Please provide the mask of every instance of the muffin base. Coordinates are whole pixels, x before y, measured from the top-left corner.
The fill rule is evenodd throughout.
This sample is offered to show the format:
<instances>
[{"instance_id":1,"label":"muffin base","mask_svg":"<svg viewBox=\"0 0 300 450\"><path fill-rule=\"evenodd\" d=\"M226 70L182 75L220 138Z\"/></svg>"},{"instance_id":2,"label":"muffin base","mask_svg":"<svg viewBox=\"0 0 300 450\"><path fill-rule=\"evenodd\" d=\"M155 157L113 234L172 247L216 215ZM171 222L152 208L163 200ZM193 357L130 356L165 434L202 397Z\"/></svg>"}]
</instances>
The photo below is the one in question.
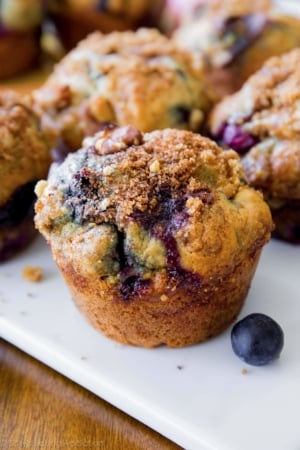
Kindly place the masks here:
<instances>
[{"instance_id":1,"label":"muffin base","mask_svg":"<svg viewBox=\"0 0 300 450\"><path fill-rule=\"evenodd\" d=\"M40 56L39 37L40 32L35 30L35 31L20 33L22 32L11 32L0 38L0 61L4 62L0 65L0 79L8 78L10 77L19 75L37 65Z\"/></svg>"},{"instance_id":2,"label":"muffin base","mask_svg":"<svg viewBox=\"0 0 300 450\"><path fill-rule=\"evenodd\" d=\"M21 223L14 227L1 229L0 232L0 263L8 260L31 243L31 242L37 235L37 231L34 226L33 219L33 210Z\"/></svg>"},{"instance_id":3,"label":"muffin base","mask_svg":"<svg viewBox=\"0 0 300 450\"><path fill-rule=\"evenodd\" d=\"M286 200L285 204L280 208L274 208L270 207L273 219L275 226L275 228L272 234L272 237L289 242L293 244L300 244L300 200Z\"/></svg>"},{"instance_id":4,"label":"muffin base","mask_svg":"<svg viewBox=\"0 0 300 450\"><path fill-rule=\"evenodd\" d=\"M103 288L103 284L96 279L87 279L81 276L65 261L57 261L58 265L71 293L74 301L81 311L94 327L108 337L121 343L149 348L155 347L164 344L172 348L184 347L204 341L222 332L235 320L243 305L256 269L261 250L256 250L253 255L234 268L228 268L228 274L216 276L211 280L203 280L198 289L192 293L180 285L173 291L168 291L167 295L151 293L133 297L128 301L124 301L116 288Z\"/></svg>"},{"instance_id":5,"label":"muffin base","mask_svg":"<svg viewBox=\"0 0 300 450\"><path fill-rule=\"evenodd\" d=\"M105 34L115 30L118 31L125 31L133 28L133 24L121 18L102 12L96 12L92 10L84 10L86 11L74 12L66 14L51 14L51 18L54 23L59 36L65 49L69 50L76 46L75 45L89 34L96 30L98 30Z\"/></svg>"}]
</instances>

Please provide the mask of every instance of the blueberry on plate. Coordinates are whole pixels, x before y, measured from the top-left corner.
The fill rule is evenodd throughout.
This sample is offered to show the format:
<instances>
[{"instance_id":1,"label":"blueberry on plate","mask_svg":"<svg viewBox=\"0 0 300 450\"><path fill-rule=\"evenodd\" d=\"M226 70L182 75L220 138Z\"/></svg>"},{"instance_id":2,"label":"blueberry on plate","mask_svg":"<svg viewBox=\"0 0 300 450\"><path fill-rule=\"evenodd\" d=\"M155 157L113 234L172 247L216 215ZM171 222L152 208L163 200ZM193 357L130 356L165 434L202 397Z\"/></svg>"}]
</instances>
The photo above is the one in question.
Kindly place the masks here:
<instances>
[{"instance_id":1,"label":"blueberry on plate","mask_svg":"<svg viewBox=\"0 0 300 450\"><path fill-rule=\"evenodd\" d=\"M276 321L264 314L258 313L254 313L245 317L234 325L231 332L231 342L234 353L243 361L251 365L258 366L262 366L267 364L278 358L282 350L284 341L284 336L283 331Z\"/></svg>"}]
</instances>

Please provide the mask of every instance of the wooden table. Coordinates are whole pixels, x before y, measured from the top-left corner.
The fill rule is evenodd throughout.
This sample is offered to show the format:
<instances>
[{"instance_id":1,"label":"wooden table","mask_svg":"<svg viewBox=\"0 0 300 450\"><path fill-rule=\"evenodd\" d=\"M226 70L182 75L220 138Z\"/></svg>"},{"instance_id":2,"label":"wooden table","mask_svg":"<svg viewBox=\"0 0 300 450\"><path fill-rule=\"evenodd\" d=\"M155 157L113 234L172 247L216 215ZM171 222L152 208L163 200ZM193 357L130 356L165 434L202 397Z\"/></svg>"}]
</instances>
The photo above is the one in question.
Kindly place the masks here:
<instances>
[{"instance_id":1,"label":"wooden table","mask_svg":"<svg viewBox=\"0 0 300 450\"><path fill-rule=\"evenodd\" d=\"M0 434L0 450L13 450L26 449L30 450L75 449L120 450L124 449L133 450L175 450L180 448L157 433L51 369L11 345L4 340L0 340L0 415L1 419Z\"/></svg>"},{"instance_id":2,"label":"wooden table","mask_svg":"<svg viewBox=\"0 0 300 450\"><path fill-rule=\"evenodd\" d=\"M0 450L17 450L21 449L36 450L68 449L131 450L175 450L179 447L146 426L140 423L48 367L32 358L0 338ZM23 78L0 83L0 89L11 88L23 93L39 85L46 75L38 71Z\"/></svg>"}]
</instances>

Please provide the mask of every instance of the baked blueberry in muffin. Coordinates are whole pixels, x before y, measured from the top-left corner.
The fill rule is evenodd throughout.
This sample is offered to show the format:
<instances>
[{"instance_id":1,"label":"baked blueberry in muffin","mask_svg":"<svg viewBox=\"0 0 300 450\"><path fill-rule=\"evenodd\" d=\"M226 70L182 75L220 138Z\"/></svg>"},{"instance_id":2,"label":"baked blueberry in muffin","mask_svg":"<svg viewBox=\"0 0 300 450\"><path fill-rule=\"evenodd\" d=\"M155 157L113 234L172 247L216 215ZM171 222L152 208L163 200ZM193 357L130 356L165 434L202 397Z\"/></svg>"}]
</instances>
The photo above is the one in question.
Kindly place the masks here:
<instances>
[{"instance_id":1,"label":"baked blueberry in muffin","mask_svg":"<svg viewBox=\"0 0 300 450\"><path fill-rule=\"evenodd\" d=\"M77 305L96 328L109 337L124 343L146 347L152 347L163 344L173 347L179 347L203 341L221 332L234 320L244 302L263 246L269 239L272 223L270 211L261 194L246 184L238 155L233 151L224 151L209 139L185 130L167 129L143 133L131 126L104 130L87 139L83 148L68 155L65 161L53 171L47 181L40 181L36 189L38 195L35 223L50 245L55 260Z\"/></svg>"},{"instance_id":2,"label":"baked blueberry in muffin","mask_svg":"<svg viewBox=\"0 0 300 450\"><path fill-rule=\"evenodd\" d=\"M207 87L202 67L197 65L189 53L178 49L175 44L154 29L140 29L136 32L116 32L106 35L96 32L83 41L58 64L53 73L43 86L34 93L35 104L42 118L42 122L45 132L58 138L59 144L76 151L81 145L83 137L92 134L108 123L115 123L120 126L133 125L143 131L148 131L170 127L189 129L195 131L200 129L204 118L212 103L212 98Z\"/></svg>"},{"instance_id":3,"label":"baked blueberry in muffin","mask_svg":"<svg viewBox=\"0 0 300 450\"><path fill-rule=\"evenodd\" d=\"M6 260L31 241L35 234L35 230L33 222L33 206L35 200L34 187L37 181L46 176L50 162L50 155L48 147L39 127L39 121L30 108L28 100L18 98L18 94L8 91L1 93L0 98L0 262Z\"/></svg>"},{"instance_id":4,"label":"baked blueberry in muffin","mask_svg":"<svg viewBox=\"0 0 300 450\"><path fill-rule=\"evenodd\" d=\"M38 61L40 53L39 39L43 14L42 5L40 0L2 0L0 4L0 78L6 78L20 74L36 65Z\"/></svg>"},{"instance_id":5,"label":"baked blueberry in muffin","mask_svg":"<svg viewBox=\"0 0 300 450\"><path fill-rule=\"evenodd\" d=\"M250 75L260 68L268 58L285 53L300 45L300 23L299 19L287 15L272 8L272 2L268 0L211 0L197 6L191 19L175 31L174 38L178 45L203 55L207 63L207 71L216 90L220 95L230 94L238 90Z\"/></svg>"},{"instance_id":6,"label":"baked blueberry in muffin","mask_svg":"<svg viewBox=\"0 0 300 450\"><path fill-rule=\"evenodd\" d=\"M222 100L213 110L210 120L211 132L215 139L224 146L235 149L242 157L242 161L248 181L255 187L262 191L266 200L270 205L276 227L273 236L295 243L300 243L300 145L299 134L300 130L299 119L300 110L299 106L300 94L300 49L296 49L282 56L272 58L246 82L240 91Z\"/></svg>"}]
</instances>

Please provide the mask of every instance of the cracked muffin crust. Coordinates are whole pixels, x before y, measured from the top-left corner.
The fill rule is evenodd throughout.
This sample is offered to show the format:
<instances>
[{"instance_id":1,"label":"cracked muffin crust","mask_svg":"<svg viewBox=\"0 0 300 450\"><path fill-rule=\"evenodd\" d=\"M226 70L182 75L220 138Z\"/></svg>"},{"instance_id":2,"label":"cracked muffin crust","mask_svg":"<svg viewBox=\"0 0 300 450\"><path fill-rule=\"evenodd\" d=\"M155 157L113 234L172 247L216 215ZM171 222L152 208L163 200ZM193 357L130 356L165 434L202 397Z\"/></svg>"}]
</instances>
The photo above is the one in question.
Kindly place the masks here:
<instances>
[{"instance_id":1,"label":"cracked muffin crust","mask_svg":"<svg viewBox=\"0 0 300 450\"><path fill-rule=\"evenodd\" d=\"M15 92L7 91L0 94L0 261L4 261L29 242L34 235L33 214L33 204L35 199L34 188L36 181L46 176L50 162L50 153L46 142L40 130L38 118L33 113L27 100L21 99Z\"/></svg>"},{"instance_id":2,"label":"cracked muffin crust","mask_svg":"<svg viewBox=\"0 0 300 450\"><path fill-rule=\"evenodd\" d=\"M171 347L179 347L203 341L221 332L235 319L245 299L263 246L269 239L272 223L270 212L261 195L243 181L243 171L237 154L233 151L224 151L209 139L188 131L169 129L143 133L131 126L117 128L109 128L86 140L83 148L75 153L69 154L65 161L52 172L48 180L38 183L35 223L50 245L53 256L78 306L95 327L109 337L123 343L147 347L165 344Z\"/></svg>"},{"instance_id":3,"label":"cracked muffin crust","mask_svg":"<svg viewBox=\"0 0 300 450\"><path fill-rule=\"evenodd\" d=\"M214 0L199 6L194 13L194 17L186 25L182 25L174 34L173 38L178 45L203 55L207 63L207 72L216 91L221 96L233 93L238 90L251 74L258 70L265 61L271 57L285 53L300 45L300 20L294 17L288 16L272 7L272 2L268 0Z\"/></svg>"},{"instance_id":4,"label":"cracked muffin crust","mask_svg":"<svg viewBox=\"0 0 300 450\"><path fill-rule=\"evenodd\" d=\"M100 129L102 123L113 122L119 125L134 125L144 132L168 127L183 128L195 130L200 129L203 119L211 104L211 98L204 79L202 67L195 65L193 59L187 52L179 50L174 44L156 30L150 29L141 29L136 32L129 31L124 33L116 32L106 35L96 32L83 41L57 65L54 72L42 87L34 92L34 100L37 108L41 114L45 131L59 138L61 143L73 150L80 147L84 136L92 134Z\"/></svg>"},{"instance_id":5,"label":"cracked muffin crust","mask_svg":"<svg viewBox=\"0 0 300 450\"><path fill-rule=\"evenodd\" d=\"M233 148L242 155L242 162L249 182L255 187L262 190L266 200L270 205L276 227L274 235L288 241L300 243L300 143L299 139L300 95L300 49L296 49L280 57L271 58L262 68L247 81L239 92L221 101L213 110L210 121L212 135L223 145Z\"/></svg>"}]
</instances>

